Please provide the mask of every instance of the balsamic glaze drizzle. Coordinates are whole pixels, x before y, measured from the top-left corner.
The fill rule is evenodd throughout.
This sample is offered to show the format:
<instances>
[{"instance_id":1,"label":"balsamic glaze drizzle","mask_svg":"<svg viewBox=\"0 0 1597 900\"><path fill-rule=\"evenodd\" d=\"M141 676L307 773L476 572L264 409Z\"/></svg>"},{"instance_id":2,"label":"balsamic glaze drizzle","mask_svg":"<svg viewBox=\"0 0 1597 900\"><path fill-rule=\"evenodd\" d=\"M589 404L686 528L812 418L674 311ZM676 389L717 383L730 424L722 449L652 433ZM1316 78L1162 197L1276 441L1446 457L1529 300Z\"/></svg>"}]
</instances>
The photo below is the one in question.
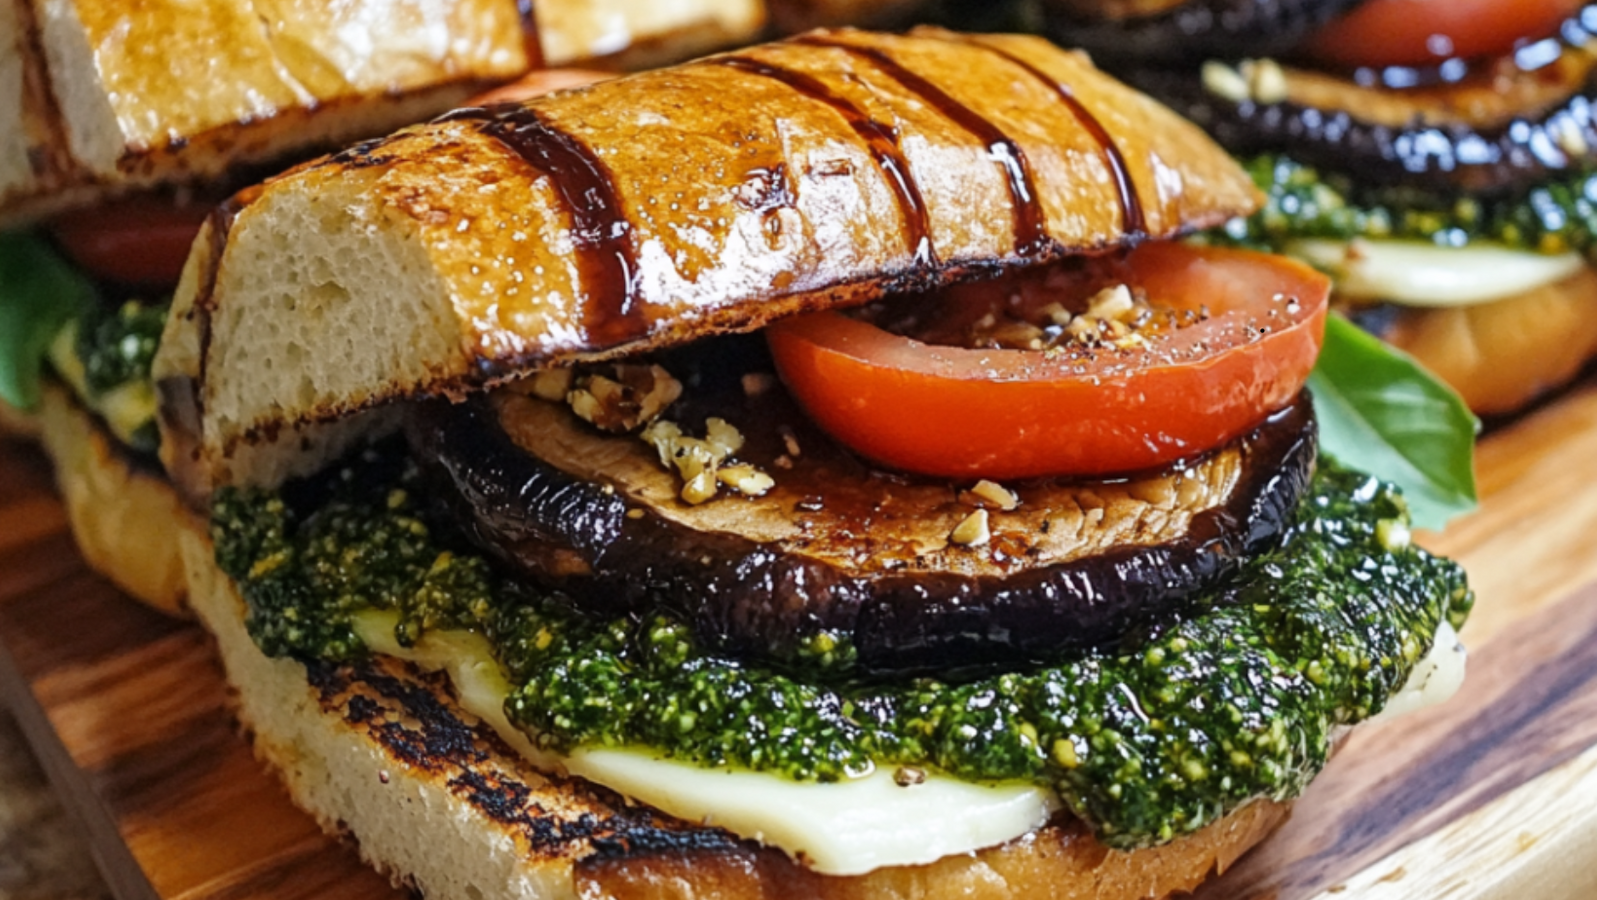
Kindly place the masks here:
<instances>
[{"instance_id":1,"label":"balsamic glaze drizzle","mask_svg":"<svg viewBox=\"0 0 1597 900\"><path fill-rule=\"evenodd\" d=\"M1079 122L1100 145L1105 163L1114 179L1122 214L1122 226L1127 235L1143 236L1147 234L1145 213L1128 165L1117 144L1098 118L1076 97L1071 89L1025 60L1003 49L983 42L965 39L961 42L987 51L1011 62L1054 91L1071 110Z\"/></svg>"},{"instance_id":2,"label":"balsamic glaze drizzle","mask_svg":"<svg viewBox=\"0 0 1597 900\"><path fill-rule=\"evenodd\" d=\"M480 132L499 141L548 177L571 216L578 255L579 285L584 295L583 318L586 340L597 346L615 346L638 338L648 332L639 280L640 271L632 238L632 226L623 209L613 177L594 151L573 136L546 123L532 110L513 103L491 107L458 110L438 121L477 121Z\"/></svg>"},{"instance_id":3,"label":"balsamic glaze drizzle","mask_svg":"<svg viewBox=\"0 0 1597 900\"><path fill-rule=\"evenodd\" d=\"M865 59L906 89L915 94L986 145L991 158L1001 166L1006 176L1014 210L1015 252L1023 256L1039 255L1055 243L1046 231L1046 218L1041 206L1030 167L1022 148L998 127L921 76L905 67L880 50L814 34L794 38L793 43L839 49Z\"/></svg>"},{"instance_id":4,"label":"balsamic glaze drizzle","mask_svg":"<svg viewBox=\"0 0 1597 900\"><path fill-rule=\"evenodd\" d=\"M856 104L837 94L814 76L743 56L713 58L710 62L777 81L811 99L829 106L841 115L867 144L873 157L891 184L902 210L911 251L918 266L934 265L939 261L931 237L930 217L923 196L899 145L896 130L872 118Z\"/></svg>"}]
</instances>

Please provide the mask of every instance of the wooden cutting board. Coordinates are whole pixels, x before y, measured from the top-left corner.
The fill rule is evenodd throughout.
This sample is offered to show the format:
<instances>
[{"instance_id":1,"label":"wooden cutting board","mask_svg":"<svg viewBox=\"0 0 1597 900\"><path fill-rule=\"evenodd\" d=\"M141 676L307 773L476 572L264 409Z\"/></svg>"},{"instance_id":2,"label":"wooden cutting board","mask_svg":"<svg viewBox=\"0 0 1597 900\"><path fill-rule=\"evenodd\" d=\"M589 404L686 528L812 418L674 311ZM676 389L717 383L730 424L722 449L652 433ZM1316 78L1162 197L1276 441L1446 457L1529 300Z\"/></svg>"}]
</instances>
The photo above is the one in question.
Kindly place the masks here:
<instances>
[{"instance_id":1,"label":"wooden cutting board","mask_svg":"<svg viewBox=\"0 0 1597 900\"><path fill-rule=\"evenodd\" d=\"M1597 897L1597 541L1597 386L1588 385L1487 438L1480 451L1483 509L1427 543L1466 562L1481 599L1464 636L1472 649L1469 683L1454 702L1403 719L1360 727L1277 834L1200 894L1201 900L1265 900L1536 897L1542 900ZM354 850L322 835L260 768L228 719L225 686L202 631L142 609L85 569L74 550L45 462L32 448L0 441L0 695L14 709L63 797L83 822L106 878L121 900L241 900L245 898L397 898L403 895L361 865Z\"/></svg>"}]
</instances>

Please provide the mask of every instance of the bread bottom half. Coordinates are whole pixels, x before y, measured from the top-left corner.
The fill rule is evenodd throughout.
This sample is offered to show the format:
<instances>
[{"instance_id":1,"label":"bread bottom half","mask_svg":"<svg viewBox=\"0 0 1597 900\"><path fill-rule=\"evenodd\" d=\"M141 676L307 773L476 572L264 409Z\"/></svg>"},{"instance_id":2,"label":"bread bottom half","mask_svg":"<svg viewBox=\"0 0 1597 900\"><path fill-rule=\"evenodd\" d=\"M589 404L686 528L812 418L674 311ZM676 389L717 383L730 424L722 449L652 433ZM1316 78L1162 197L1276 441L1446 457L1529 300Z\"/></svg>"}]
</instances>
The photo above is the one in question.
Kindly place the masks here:
<instances>
[{"instance_id":1,"label":"bread bottom half","mask_svg":"<svg viewBox=\"0 0 1597 900\"><path fill-rule=\"evenodd\" d=\"M1383 338L1407 352L1460 393L1471 409L1482 415L1510 414L1575 377L1597 354L1597 273L1588 268L1560 281L1493 302L1459 307L1405 310Z\"/></svg>"},{"instance_id":2,"label":"bread bottom half","mask_svg":"<svg viewBox=\"0 0 1597 900\"><path fill-rule=\"evenodd\" d=\"M491 728L457 706L448 678L388 657L353 666L308 665L264 656L245 631L243 600L216 564L202 523L191 517L180 538L193 609L214 636L236 700L237 713L260 758L280 776L294 800L328 831L354 840L364 860L399 883L437 900L499 900L503 898L725 898L873 900L1020 898L1139 900L1191 889L1215 870L1223 870L1285 819L1287 806L1261 800L1171 845L1132 852L1107 850L1081 823L1066 816L1008 844L915 867L888 868L853 877L818 876L780 853L714 828L676 820L584 781L541 775L505 744Z\"/></svg>"},{"instance_id":3,"label":"bread bottom half","mask_svg":"<svg viewBox=\"0 0 1597 900\"><path fill-rule=\"evenodd\" d=\"M128 594L166 613L186 614L187 583L176 540L187 513L170 482L159 471L135 465L93 417L60 385L47 385L36 419L40 441L54 463L57 485L64 499L74 537L86 562Z\"/></svg>"}]
</instances>

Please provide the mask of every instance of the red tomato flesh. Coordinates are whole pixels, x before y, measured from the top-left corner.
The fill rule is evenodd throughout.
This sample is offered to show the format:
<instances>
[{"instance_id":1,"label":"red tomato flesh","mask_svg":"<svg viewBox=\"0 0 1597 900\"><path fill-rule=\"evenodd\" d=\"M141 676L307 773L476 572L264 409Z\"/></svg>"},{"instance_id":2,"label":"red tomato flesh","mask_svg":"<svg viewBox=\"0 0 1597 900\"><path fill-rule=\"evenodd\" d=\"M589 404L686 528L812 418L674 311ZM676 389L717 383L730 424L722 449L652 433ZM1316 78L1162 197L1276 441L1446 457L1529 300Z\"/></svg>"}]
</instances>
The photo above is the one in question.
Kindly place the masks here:
<instances>
[{"instance_id":1,"label":"red tomato flesh","mask_svg":"<svg viewBox=\"0 0 1597 900\"><path fill-rule=\"evenodd\" d=\"M1350 68L1430 65L1452 58L1469 59L1504 55L1512 51L1517 41L1549 36L1582 5L1583 0L1368 0L1308 40L1306 47L1317 59Z\"/></svg>"},{"instance_id":2,"label":"red tomato flesh","mask_svg":"<svg viewBox=\"0 0 1597 900\"><path fill-rule=\"evenodd\" d=\"M1075 349L1064 353L1032 350L982 349L927 344L832 310L782 321L766 330L781 378L813 419L846 446L888 467L937 476L1004 478L1062 475L1104 475L1160 467L1232 441L1291 400L1305 384L1321 346L1330 285L1327 277L1288 259L1245 251L1148 242L1111 267L1108 281L1143 289L1154 306L1209 313L1201 321L1151 337L1147 347Z\"/></svg>"},{"instance_id":3,"label":"red tomato flesh","mask_svg":"<svg viewBox=\"0 0 1597 900\"><path fill-rule=\"evenodd\" d=\"M96 278L134 287L167 291L176 285L194 239L212 207L208 203L198 202L179 205L163 198L139 196L61 215L47 227L69 257Z\"/></svg>"}]
</instances>

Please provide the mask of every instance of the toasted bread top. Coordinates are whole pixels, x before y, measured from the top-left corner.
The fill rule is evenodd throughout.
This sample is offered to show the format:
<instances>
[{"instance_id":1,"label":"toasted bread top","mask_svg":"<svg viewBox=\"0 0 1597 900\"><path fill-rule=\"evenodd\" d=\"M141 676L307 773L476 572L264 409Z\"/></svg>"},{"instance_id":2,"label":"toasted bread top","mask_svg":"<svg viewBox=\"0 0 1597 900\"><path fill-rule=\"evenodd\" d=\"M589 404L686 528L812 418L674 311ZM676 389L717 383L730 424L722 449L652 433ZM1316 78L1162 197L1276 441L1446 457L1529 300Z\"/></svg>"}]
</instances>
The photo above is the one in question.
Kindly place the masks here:
<instances>
[{"instance_id":1,"label":"toasted bread top","mask_svg":"<svg viewBox=\"0 0 1597 900\"><path fill-rule=\"evenodd\" d=\"M541 98L519 107L467 112L308 164L219 213L196 245L157 362L157 377L193 393L168 409L168 431L184 430L214 482L273 481L287 468L228 465L237 450L397 399L424 394L463 394L546 366L615 356L725 331L752 330L781 315L865 301L893 288L937 285L1006 265L1028 264L1217 224L1254 208L1257 194L1244 173L1194 126L1041 39L919 30L908 36L830 31Z\"/></svg>"},{"instance_id":2,"label":"toasted bread top","mask_svg":"<svg viewBox=\"0 0 1597 900\"><path fill-rule=\"evenodd\" d=\"M513 78L540 62L563 65L626 53L682 56L755 35L763 19L761 0L695 0L663 6L631 0L539 0L535 7L543 29L534 24L533 3L514 0L219 0L197 4L180 0L0 0L0 227L127 189L214 178L233 167L324 150L438 114L486 86Z\"/></svg>"}]
</instances>

